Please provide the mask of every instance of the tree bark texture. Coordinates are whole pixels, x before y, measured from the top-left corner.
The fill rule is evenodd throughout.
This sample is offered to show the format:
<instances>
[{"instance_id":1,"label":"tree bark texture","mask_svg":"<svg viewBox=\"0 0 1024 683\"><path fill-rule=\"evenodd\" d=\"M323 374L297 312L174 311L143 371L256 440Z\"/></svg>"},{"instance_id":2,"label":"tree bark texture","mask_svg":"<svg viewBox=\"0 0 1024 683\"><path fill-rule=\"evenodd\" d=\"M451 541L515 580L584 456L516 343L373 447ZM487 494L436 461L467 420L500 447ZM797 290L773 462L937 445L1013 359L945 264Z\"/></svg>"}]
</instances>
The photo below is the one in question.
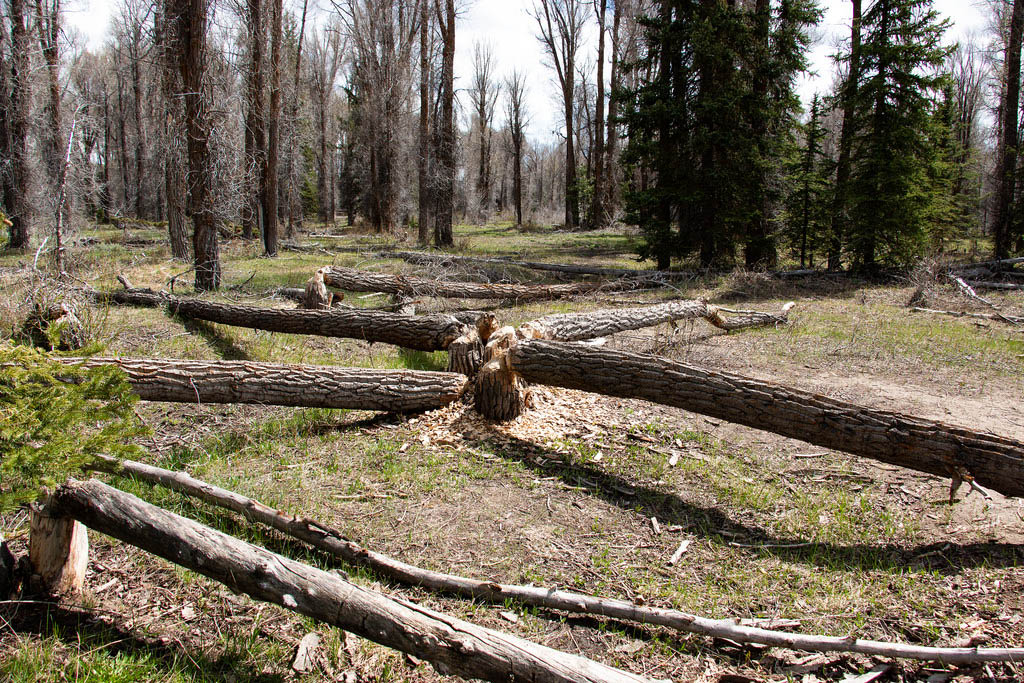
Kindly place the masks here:
<instances>
[{"instance_id":1,"label":"tree bark texture","mask_svg":"<svg viewBox=\"0 0 1024 683\"><path fill-rule=\"evenodd\" d=\"M265 255L273 257L278 255L278 239L279 164L281 101L281 53L283 0L270 0L271 8L270 104L266 158L262 176L263 238Z\"/></svg>"},{"instance_id":2,"label":"tree bark texture","mask_svg":"<svg viewBox=\"0 0 1024 683\"><path fill-rule=\"evenodd\" d=\"M430 122L429 118L430 100L429 96L431 71L430 64L430 2L420 2L419 47L419 98L418 143L419 155L417 161L418 189L418 244L427 245L430 239L431 208L434 202L429 174L430 170Z\"/></svg>"},{"instance_id":3,"label":"tree bark texture","mask_svg":"<svg viewBox=\"0 0 1024 683\"><path fill-rule=\"evenodd\" d=\"M182 120L182 109L177 94L179 90L179 78L177 60L179 47L176 22L169 19L173 14L172 0L162 0L162 19L159 34L161 95L163 99L164 115L163 135L165 148L163 156L166 211L171 252L173 259L185 260L189 258L188 234L186 224L186 208L184 152L181 142Z\"/></svg>"},{"instance_id":4,"label":"tree bark texture","mask_svg":"<svg viewBox=\"0 0 1024 683\"><path fill-rule=\"evenodd\" d=\"M974 481L1008 496L1024 496L1024 442L898 413L874 409L762 381L699 368L664 359L548 341L525 341L513 346L501 360L506 370L529 382L558 386L625 398L637 398L688 410L821 446L944 477ZM487 416L505 420L516 415L492 414Z\"/></svg>"},{"instance_id":5,"label":"tree bark texture","mask_svg":"<svg viewBox=\"0 0 1024 683\"><path fill-rule=\"evenodd\" d=\"M39 588L48 594L71 597L79 595L83 589L88 559L88 539L86 527L68 516L51 515L47 506L34 506L31 512L30 523L29 558L34 572L39 578Z\"/></svg>"},{"instance_id":6,"label":"tree bark texture","mask_svg":"<svg viewBox=\"0 0 1024 683\"><path fill-rule=\"evenodd\" d=\"M468 380L464 375L454 373L404 370L387 370L233 361L208 361L108 358L66 359L87 368L115 365L125 372L133 389L143 400L191 403L234 403L342 409L375 410L390 412L416 412L443 407L459 398Z\"/></svg>"},{"instance_id":7,"label":"tree bark texture","mask_svg":"<svg viewBox=\"0 0 1024 683\"><path fill-rule=\"evenodd\" d=\"M437 16L442 39L442 58L440 108L440 115L435 123L438 143L435 166L437 178L434 213L434 244L440 248L454 245L453 228L455 156L454 69L455 41L455 23L456 19L455 0L444 0L437 3Z\"/></svg>"},{"instance_id":8,"label":"tree bark texture","mask_svg":"<svg viewBox=\"0 0 1024 683\"><path fill-rule=\"evenodd\" d=\"M357 586L338 576L283 557L147 503L94 480L68 483L55 493L54 513L72 516L92 528L199 573L259 600L270 602L392 648L429 660L440 673L505 683L510 680L529 680L538 683L635 683L647 679L495 631Z\"/></svg>"},{"instance_id":9,"label":"tree bark texture","mask_svg":"<svg viewBox=\"0 0 1024 683\"><path fill-rule=\"evenodd\" d=\"M30 131L31 85L32 81L29 60L31 49L27 26L24 0L9 0L9 17L11 25L10 98L11 158L11 174L13 178L14 194L9 199L10 218L9 247L17 249L27 249L30 245L33 210L31 202L31 182L28 145Z\"/></svg>"},{"instance_id":10,"label":"tree bark texture","mask_svg":"<svg viewBox=\"0 0 1024 683\"><path fill-rule=\"evenodd\" d=\"M498 283L448 282L410 276L399 276L340 267L330 267L325 274L325 281L328 286L348 291L378 292L416 296L426 295L451 298L484 299L546 300L601 291L625 291L641 289L646 285L643 281L623 280L605 283L585 283L541 285Z\"/></svg>"},{"instance_id":11,"label":"tree bark texture","mask_svg":"<svg viewBox=\"0 0 1024 683\"><path fill-rule=\"evenodd\" d=\"M862 0L852 0L852 11L850 61L846 80L842 88L840 99L842 103L843 115L840 134L839 149L831 217L832 221L828 250L828 270L835 271L841 269L842 246L847 227L849 181L851 170L851 158L855 133L855 104L856 94L859 87L861 50Z\"/></svg>"},{"instance_id":12,"label":"tree bark texture","mask_svg":"<svg viewBox=\"0 0 1024 683\"><path fill-rule=\"evenodd\" d=\"M657 280L693 279L694 274L689 272L669 272L653 270L604 268L584 265L548 263L497 258L476 257L411 251L401 251L391 252L383 251L376 255L386 258L398 258L414 264L449 265L460 263L509 266L572 275L595 275L613 278L645 278Z\"/></svg>"},{"instance_id":13,"label":"tree bark texture","mask_svg":"<svg viewBox=\"0 0 1024 683\"><path fill-rule=\"evenodd\" d=\"M1002 100L1000 106L1002 114L995 183L994 252L995 259L1006 259L1009 255L1014 224L1013 204L1015 195L1019 139L1018 135L1020 104L1021 52L1024 41L1024 0L1014 0L1004 62L1005 68Z\"/></svg>"},{"instance_id":14,"label":"tree bark texture","mask_svg":"<svg viewBox=\"0 0 1024 683\"><path fill-rule=\"evenodd\" d=\"M260 232L262 207L260 187L266 160L265 100L264 87L264 65L263 50L265 37L262 0L245 0L244 13L248 62L246 76L245 154L243 158L244 168L244 190L241 219L244 238L251 239Z\"/></svg>"},{"instance_id":15,"label":"tree bark texture","mask_svg":"<svg viewBox=\"0 0 1024 683\"><path fill-rule=\"evenodd\" d=\"M391 580L441 593L447 593L501 605L511 599L526 605L661 626L741 642L749 642L808 651L833 652L854 652L871 655L938 661L949 664L988 661L1024 661L1024 648L938 648L838 637L790 633L743 624L731 619L712 619L671 609L666 609L539 586L502 584L424 569L363 547L347 539L338 531L318 521L287 515L258 501L194 478L185 472L176 472L137 462L103 458L93 469L138 479L165 487L241 515L250 522L261 523L323 550L351 564L366 567Z\"/></svg>"},{"instance_id":16,"label":"tree bark texture","mask_svg":"<svg viewBox=\"0 0 1024 683\"><path fill-rule=\"evenodd\" d=\"M219 303L198 299L171 297L143 290L125 290L95 295L98 300L128 305L166 308L170 313L197 320L276 332L358 339L370 342L383 342L415 350L432 351L446 349L450 343L464 333L465 325L455 318L447 315L412 316L380 311L348 309L315 310L270 308Z\"/></svg>"}]
</instances>

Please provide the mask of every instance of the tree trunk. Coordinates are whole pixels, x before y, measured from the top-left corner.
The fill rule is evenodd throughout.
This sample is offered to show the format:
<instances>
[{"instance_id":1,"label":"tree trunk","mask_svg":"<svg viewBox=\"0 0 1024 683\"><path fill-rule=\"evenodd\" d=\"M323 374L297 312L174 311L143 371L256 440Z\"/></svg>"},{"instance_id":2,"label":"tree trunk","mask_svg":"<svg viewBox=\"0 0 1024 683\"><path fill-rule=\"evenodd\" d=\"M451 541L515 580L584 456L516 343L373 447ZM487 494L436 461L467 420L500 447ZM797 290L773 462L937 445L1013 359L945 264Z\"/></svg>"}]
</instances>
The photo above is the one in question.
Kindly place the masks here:
<instances>
[{"instance_id":1,"label":"tree trunk","mask_svg":"<svg viewBox=\"0 0 1024 683\"><path fill-rule=\"evenodd\" d=\"M1014 218L1013 207L1016 183L1018 148L1019 144L1018 131L1020 104L1021 61L1022 40L1024 36L1024 0L1014 0L1013 4L1009 35L1004 62L1006 70L1001 107L1001 131L995 180L994 255L996 259L1005 259L1010 255Z\"/></svg>"},{"instance_id":2,"label":"tree trunk","mask_svg":"<svg viewBox=\"0 0 1024 683\"><path fill-rule=\"evenodd\" d=\"M303 0L303 6L299 32L296 44L296 58L293 76L293 91L289 106L289 126L290 151L288 157L288 219L286 234L288 238L293 237L296 223L301 223L301 219L297 214L302 210L299 195L299 167L298 130L299 86L301 74L302 54L308 5L308 0Z\"/></svg>"},{"instance_id":3,"label":"tree trunk","mask_svg":"<svg viewBox=\"0 0 1024 683\"><path fill-rule=\"evenodd\" d=\"M15 193L8 199L11 212L10 218L9 247L16 249L26 249L30 248L31 226L33 212L30 200L31 192L31 174L28 153L28 145L30 129L31 81L29 58L31 51L28 32L25 22L25 11L24 0L9 0L9 16L11 24L11 76L10 111L12 146L11 171Z\"/></svg>"},{"instance_id":4,"label":"tree trunk","mask_svg":"<svg viewBox=\"0 0 1024 683\"><path fill-rule=\"evenodd\" d=\"M855 135L854 110L856 94L859 86L861 48L861 14L862 0L852 0L853 12L851 27L851 47L849 69L846 81L842 88L841 99L843 110L832 212L832 226L828 249L828 270L835 271L840 269L843 243L847 229L848 194L853 140Z\"/></svg>"},{"instance_id":5,"label":"tree trunk","mask_svg":"<svg viewBox=\"0 0 1024 683\"><path fill-rule=\"evenodd\" d=\"M434 237L435 245L439 247L449 247L454 245L453 222L455 155L454 77L455 33L455 0L444 0L445 16L439 18L442 31L442 58L440 120L436 122L438 130L438 146L436 168L438 176L437 192L435 196ZM440 4L437 13L440 15Z\"/></svg>"},{"instance_id":6,"label":"tree trunk","mask_svg":"<svg viewBox=\"0 0 1024 683\"><path fill-rule=\"evenodd\" d=\"M164 510L93 480L85 482L71 482L58 490L53 505L55 513L69 515L95 529L195 571L259 600L276 604L381 644L430 661L439 672L503 683L512 679L548 683L640 682L647 679L450 617L402 600L396 600L351 583L337 575L304 565Z\"/></svg>"},{"instance_id":7,"label":"tree trunk","mask_svg":"<svg viewBox=\"0 0 1024 683\"><path fill-rule=\"evenodd\" d=\"M90 368L114 364L125 372L133 389L143 400L191 403L232 403L395 412L415 412L440 408L458 399L468 379L462 374L405 370L386 370L248 362L97 358L76 359L68 358L61 361Z\"/></svg>"},{"instance_id":8,"label":"tree trunk","mask_svg":"<svg viewBox=\"0 0 1024 683\"><path fill-rule=\"evenodd\" d=\"M675 407L834 449L959 481L972 479L1007 496L1024 496L1024 442L892 412L866 408L808 392L780 387L771 383L698 368L668 360L556 342L526 340L512 347L505 356L492 361L482 370L477 387L477 405L491 419L513 419L522 409L522 403L480 396L486 373L511 375L515 379L626 398L636 398ZM508 405L510 412L499 412Z\"/></svg>"},{"instance_id":9,"label":"tree trunk","mask_svg":"<svg viewBox=\"0 0 1024 683\"><path fill-rule=\"evenodd\" d=\"M636 269L617 269L571 264L546 263L498 258L475 257L423 252L383 251L376 254L383 258L399 258L414 264L432 264L444 266L464 263L506 266L573 275L596 275L611 278L646 278L656 280L693 279L695 273L679 271L670 272Z\"/></svg>"},{"instance_id":10,"label":"tree trunk","mask_svg":"<svg viewBox=\"0 0 1024 683\"><path fill-rule=\"evenodd\" d=\"M253 239L262 226L261 180L266 160L266 143L263 56L264 29L262 0L245 0L245 17L249 63L246 78L246 109L245 128L247 154L243 161L245 165L242 220L243 236L247 239Z\"/></svg>"},{"instance_id":11,"label":"tree trunk","mask_svg":"<svg viewBox=\"0 0 1024 683\"><path fill-rule=\"evenodd\" d=\"M454 317L445 315L409 316L393 313L352 309L315 310L266 308L218 303L199 299L168 297L142 290L126 290L99 294L95 297L102 301L130 305L167 308L170 313L197 320L269 331L356 339L393 344L414 350L433 351L446 349L451 342L463 334L465 325Z\"/></svg>"},{"instance_id":12,"label":"tree trunk","mask_svg":"<svg viewBox=\"0 0 1024 683\"><path fill-rule=\"evenodd\" d=\"M59 182L60 169L65 137L62 132L59 41L61 32L60 23L61 15L60 0L51 0L45 7L42 0L36 0L38 37L45 64L48 99L44 107L46 116L43 156L55 193ZM57 211L62 211L65 223L70 221L70 213L57 206Z\"/></svg>"},{"instance_id":13,"label":"tree trunk","mask_svg":"<svg viewBox=\"0 0 1024 683\"><path fill-rule=\"evenodd\" d=\"M88 561L88 537L86 527L69 517L50 514L53 510L46 505L34 505L31 511L30 524L29 558L33 573L38 577L36 588L49 595L74 598L80 595L83 589Z\"/></svg>"},{"instance_id":14,"label":"tree trunk","mask_svg":"<svg viewBox=\"0 0 1024 683\"><path fill-rule=\"evenodd\" d=\"M594 124L594 145L592 153L594 160L593 194L590 208L590 228L602 228L608 223L604 204L605 196L605 133L604 129L605 119L605 97L604 72L607 0L596 0L598 4L596 14L598 25L598 42L596 84L596 102Z\"/></svg>"},{"instance_id":15,"label":"tree trunk","mask_svg":"<svg viewBox=\"0 0 1024 683\"><path fill-rule=\"evenodd\" d=\"M175 33L178 38L178 52L184 108L188 163L187 185L188 189L188 214L193 224L193 249L195 268L195 289L202 291L219 289L221 276L216 218L213 205L211 156L209 148L210 128L204 82L206 51L206 28L208 16L208 0L173 0Z\"/></svg>"},{"instance_id":16,"label":"tree trunk","mask_svg":"<svg viewBox=\"0 0 1024 683\"><path fill-rule=\"evenodd\" d=\"M645 285L644 281L622 280L605 283L584 283L541 285L498 283L447 282L431 279L383 274L331 266L325 274L325 282L329 286L348 291L376 292L472 299L516 299L521 301L536 300L546 300L599 291L624 291L642 289Z\"/></svg>"},{"instance_id":17,"label":"tree trunk","mask_svg":"<svg viewBox=\"0 0 1024 683\"><path fill-rule=\"evenodd\" d=\"M185 472L176 472L138 462L102 457L93 469L142 480L235 512L250 522L261 523L327 552L346 562L365 567L391 580L441 593L447 593L501 605L511 599L526 605L580 614L599 615L611 618L666 627L741 642L749 642L800 650L826 652L854 652L871 655L938 661L948 664L990 661L1020 661L1024 656L1024 648L936 648L856 639L847 636L835 637L790 633L749 625L759 620L711 619L675 610L639 605L635 603L532 585L510 585L437 572L408 564L363 547L343 537L341 533L318 521L287 515L258 501L194 478Z\"/></svg>"},{"instance_id":18,"label":"tree trunk","mask_svg":"<svg viewBox=\"0 0 1024 683\"><path fill-rule=\"evenodd\" d=\"M173 11L168 0L161 2L162 12L159 35L161 93L165 110L163 131L164 137L164 180L168 229L172 258L186 261L189 257L188 237L186 223L185 173L180 133L182 129L182 111L177 94L178 90L177 57L179 46L175 22L169 19Z\"/></svg>"},{"instance_id":19,"label":"tree trunk","mask_svg":"<svg viewBox=\"0 0 1024 683\"><path fill-rule=\"evenodd\" d=\"M618 204L619 184L617 149L619 141L618 130L618 111L621 64L620 53L620 29L623 9L622 2L614 2L611 38L610 42L612 53L610 67L610 82L611 94L609 98L606 124L605 163L604 167L606 195L604 202L604 209L609 218L613 217Z\"/></svg>"},{"instance_id":20,"label":"tree trunk","mask_svg":"<svg viewBox=\"0 0 1024 683\"><path fill-rule=\"evenodd\" d=\"M264 227L263 237L265 254L271 257L278 256L278 203L279 181L279 132L281 109L281 76L280 72L282 29L282 0L271 0L271 61L270 104L268 138L262 190Z\"/></svg>"},{"instance_id":21,"label":"tree trunk","mask_svg":"<svg viewBox=\"0 0 1024 683\"><path fill-rule=\"evenodd\" d=\"M420 37L419 128L418 133L419 155L417 162L418 180L418 243L424 247L429 243L430 235L431 207L433 200L429 175L430 159L430 130L429 119L430 97L430 43L429 39L430 21L430 2L422 1L420 5Z\"/></svg>"}]
</instances>

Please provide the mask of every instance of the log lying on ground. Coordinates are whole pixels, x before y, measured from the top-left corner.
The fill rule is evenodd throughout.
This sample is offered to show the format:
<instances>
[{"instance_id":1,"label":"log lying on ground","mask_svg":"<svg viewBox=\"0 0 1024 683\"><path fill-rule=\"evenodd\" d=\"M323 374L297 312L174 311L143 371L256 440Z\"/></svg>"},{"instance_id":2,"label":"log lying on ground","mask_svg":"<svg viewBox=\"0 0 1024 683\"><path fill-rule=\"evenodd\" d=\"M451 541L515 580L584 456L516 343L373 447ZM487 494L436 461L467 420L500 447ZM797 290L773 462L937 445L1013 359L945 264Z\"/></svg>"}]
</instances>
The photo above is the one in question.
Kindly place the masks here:
<instances>
[{"instance_id":1,"label":"log lying on ground","mask_svg":"<svg viewBox=\"0 0 1024 683\"><path fill-rule=\"evenodd\" d=\"M937 648L837 637L797 634L741 625L732 620L707 618L675 610L644 606L629 602L543 587L500 584L420 568L367 549L347 539L339 532L317 521L287 515L260 502L196 479L183 472L176 472L141 463L103 458L94 468L107 472L125 475L165 487L243 515L249 521L263 524L326 551L351 564L367 567L389 579L435 591L501 604L511 599L526 605L661 626L719 638L815 652L856 652L862 654L960 664L993 661L1024 661L1024 649L996 648Z\"/></svg>"},{"instance_id":2,"label":"log lying on ground","mask_svg":"<svg viewBox=\"0 0 1024 683\"><path fill-rule=\"evenodd\" d=\"M1024 442L892 412L866 408L854 404L753 379L707 370L660 358L546 341L522 341L485 365L479 374L475 393L478 410L491 419L510 419L522 412L526 396L515 380L570 388L624 398L637 398L683 409L857 455L959 481L974 479L977 483L1008 496L1024 496Z\"/></svg>"},{"instance_id":3,"label":"log lying on ground","mask_svg":"<svg viewBox=\"0 0 1024 683\"><path fill-rule=\"evenodd\" d=\"M512 259L476 257L422 252L395 251L376 252L376 256L384 258L397 258L413 264L444 266L458 264L511 266L527 269L573 275L594 275L612 278L630 278L669 281L692 279L695 273L687 272L662 271L643 269L624 269L608 268L571 264L561 264L516 260Z\"/></svg>"},{"instance_id":4,"label":"log lying on ground","mask_svg":"<svg viewBox=\"0 0 1024 683\"><path fill-rule=\"evenodd\" d=\"M442 315L412 316L380 311L335 308L328 310L283 309L221 303L192 298L170 297L146 290L127 289L106 293L98 293L94 295L98 300L120 304L165 308L172 313L197 320L276 332L359 339L371 342L383 342L415 350L432 351L446 349L452 341L465 333L465 325L452 316Z\"/></svg>"},{"instance_id":5,"label":"log lying on ground","mask_svg":"<svg viewBox=\"0 0 1024 683\"><path fill-rule=\"evenodd\" d=\"M1024 290L1024 284L1011 283L1007 282L975 281L970 281L970 285L976 288L996 290L1017 291Z\"/></svg>"},{"instance_id":6,"label":"log lying on ground","mask_svg":"<svg viewBox=\"0 0 1024 683\"><path fill-rule=\"evenodd\" d=\"M579 283L544 285L497 283L448 282L410 276L399 276L331 266L325 273L325 281L328 286L348 291L378 292L416 296L426 295L439 297L469 299L510 299L522 301L548 300L603 291L632 291L650 287L650 281L625 279L601 283Z\"/></svg>"},{"instance_id":7,"label":"log lying on ground","mask_svg":"<svg viewBox=\"0 0 1024 683\"><path fill-rule=\"evenodd\" d=\"M1005 322L1017 326L1024 325L1024 317L1010 316L999 313L978 313L948 310L941 310L918 307L911 307L910 311L955 317L964 317Z\"/></svg>"},{"instance_id":8,"label":"log lying on ground","mask_svg":"<svg viewBox=\"0 0 1024 683\"><path fill-rule=\"evenodd\" d=\"M69 359L61 361L91 367L115 364L125 372L132 387L143 400L194 403L237 403L305 407L411 412L438 408L457 400L464 390L467 380L465 375L441 372L402 370L387 370L266 363L242 361L208 361L106 358Z\"/></svg>"},{"instance_id":9,"label":"log lying on ground","mask_svg":"<svg viewBox=\"0 0 1024 683\"><path fill-rule=\"evenodd\" d=\"M126 542L227 585L231 589L283 607L431 662L441 673L505 683L512 679L556 683L639 682L647 679L486 628L357 586L334 574L304 565L144 502L137 498L93 480L85 482L71 482L59 488L52 500L53 514L71 517L96 530Z\"/></svg>"},{"instance_id":10,"label":"log lying on ground","mask_svg":"<svg viewBox=\"0 0 1024 683\"><path fill-rule=\"evenodd\" d=\"M1003 266L1013 266L1017 264L1024 264L1024 257L1012 258L979 262L965 263L959 264L953 267L953 270L962 271L980 268L999 268Z\"/></svg>"}]
</instances>

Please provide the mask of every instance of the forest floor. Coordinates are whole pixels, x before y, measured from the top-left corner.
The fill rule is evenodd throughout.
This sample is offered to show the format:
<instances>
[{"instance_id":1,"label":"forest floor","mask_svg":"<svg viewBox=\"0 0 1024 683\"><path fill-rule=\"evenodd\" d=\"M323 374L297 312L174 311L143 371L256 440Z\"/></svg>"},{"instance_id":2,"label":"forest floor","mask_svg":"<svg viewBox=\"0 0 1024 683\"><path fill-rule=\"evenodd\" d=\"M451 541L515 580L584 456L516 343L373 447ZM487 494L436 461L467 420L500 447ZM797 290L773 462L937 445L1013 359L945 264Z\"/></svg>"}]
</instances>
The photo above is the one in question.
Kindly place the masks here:
<instances>
[{"instance_id":1,"label":"forest floor","mask_svg":"<svg viewBox=\"0 0 1024 683\"><path fill-rule=\"evenodd\" d=\"M1024 501L961 491L950 504L948 481L663 406L538 387L533 410L505 426L488 424L463 403L415 416L271 407L139 403L138 412L154 433L144 444L155 462L334 526L364 546L420 566L486 580L562 587L715 617L797 623L800 632L939 645L1024 646ZM874 283L828 276L787 282L743 272L691 279L670 289L616 296L634 302L700 297L739 308L774 309L795 300L790 325L725 334L700 321L616 335L609 345L745 375L868 405L1024 439L1024 333L1004 323L910 313L906 305L919 282ZM429 665L282 609L233 594L222 585L94 533L86 596L79 604L11 603L0 605L0 678L16 681L439 681ZM346 572L352 580L472 621L658 679L681 681L840 681L888 663L884 681L1022 680L1024 666L963 668L844 655L805 654L509 604L487 605L397 585L167 491L109 477L116 485L161 505L305 562ZM392 368L444 369L447 354L412 352L357 341L277 334L183 321L154 310L110 307L83 313L88 335L110 354L141 357L254 360ZM283 250L277 259L259 258L257 244L233 239L222 246L226 288L215 299L293 306L267 297L276 286L298 286L325 263L456 279L547 281L540 274L509 267L431 269L367 255L383 242L338 228L336 237L300 236L304 251ZM96 228L82 233L70 256L75 279L111 289L121 273L137 286L161 289L187 267L171 261L160 230L119 231ZM614 232L570 233L491 226L458 228L461 252L633 268L634 238ZM5 335L17 325L31 296L45 296L29 255L0 254L0 323ZM586 297L498 309L499 320L515 325L545 313L606 307L612 298ZM296 644L313 630L321 635L319 654L310 672L291 669ZM19 553L27 540L26 514L0 519L0 529ZM932 308L966 308L954 290L933 285ZM1024 295L989 295L1006 313L1024 314ZM428 300L420 307L441 310L470 302ZM373 306L382 300L356 294L345 303ZM175 281L176 293L190 293L190 273ZM684 540L690 542L678 565L668 559Z\"/></svg>"}]
</instances>

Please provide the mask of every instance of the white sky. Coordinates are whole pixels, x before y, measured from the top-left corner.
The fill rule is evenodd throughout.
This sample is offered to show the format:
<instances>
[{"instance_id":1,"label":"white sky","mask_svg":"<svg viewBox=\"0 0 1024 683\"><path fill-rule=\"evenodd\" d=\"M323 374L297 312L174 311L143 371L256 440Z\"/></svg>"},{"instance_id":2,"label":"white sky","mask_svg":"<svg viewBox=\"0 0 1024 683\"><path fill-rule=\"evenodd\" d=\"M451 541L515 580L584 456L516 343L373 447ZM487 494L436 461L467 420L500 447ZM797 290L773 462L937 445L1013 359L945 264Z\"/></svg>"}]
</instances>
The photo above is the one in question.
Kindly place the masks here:
<instances>
[{"instance_id":1,"label":"white sky","mask_svg":"<svg viewBox=\"0 0 1024 683\"><path fill-rule=\"evenodd\" d=\"M530 117L527 133L531 138L551 140L560 126L560 105L553 74L544 62L544 55L536 36L536 23L528 12L535 0L466 0L456 31L456 89L467 87L472 70L472 51L475 40L492 43L498 79L517 68L527 73L527 101ZM818 0L827 11L818 29L810 60L815 74L802 80L799 86L802 98L808 102L815 91L827 91L832 80L833 66L830 56L836 52L839 41L848 36L851 7L849 0ZM103 44L116 0L73 0L67 6L67 22L85 36L90 47L97 48ZM986 22L981 6L985 0L935 0L934 5L942 15L950 18L953 24L946 37L953 42L969 32L983 32ZM595 41L581 54L592 62L596 57L596 30ZM285 0L286 6L298 11L302 5L294 0ZM502 104L499 100L497 122L503 121ZM321 7L330 7L328 0L320 0ZM462 97L463 106L468 106L468 99Z\"/></svg>"}]
</instances>

